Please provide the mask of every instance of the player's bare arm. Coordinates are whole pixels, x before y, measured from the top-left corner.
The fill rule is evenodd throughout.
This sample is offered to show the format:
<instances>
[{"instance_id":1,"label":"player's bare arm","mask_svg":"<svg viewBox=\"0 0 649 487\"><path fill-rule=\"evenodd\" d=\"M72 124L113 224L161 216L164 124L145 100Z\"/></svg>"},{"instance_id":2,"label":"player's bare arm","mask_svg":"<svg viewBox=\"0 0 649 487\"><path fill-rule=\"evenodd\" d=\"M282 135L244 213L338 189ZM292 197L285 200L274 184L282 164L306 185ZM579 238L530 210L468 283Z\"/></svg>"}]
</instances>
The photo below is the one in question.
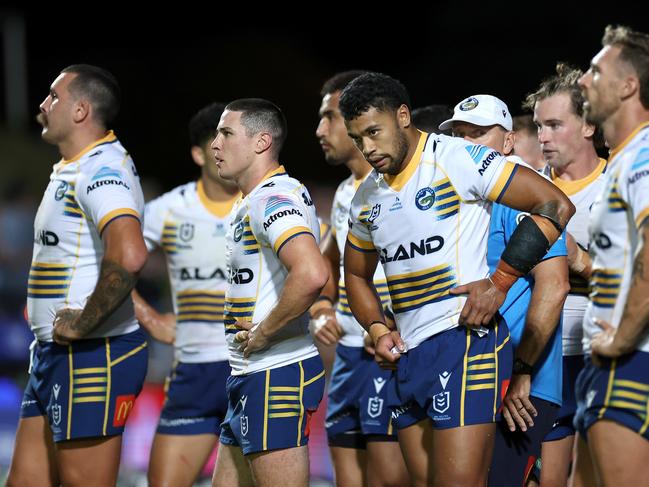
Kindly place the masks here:
<instances>
[{"instance_id":1,"label":"player's bare arm","mask_svg":"<svg viewBox=\"0 0 649 487\"><path fill-rule=\"evenodd\" d=\"M321 292L319 296L310 308L310 312L312 319L315 324L314 334L314 338L325 345L334 345L342 336L343 332L342 328L337 321L336 317L334 304L338 298L338 284L340 276L339 266L340 256L336 241L332 233L329 233L324 242L321 243L322 254L329 271L330 277Z\"/></svg>"},{"instance_id":2,"label":"player's bare arm","mask_svg":"<svg viewBox=\"0 0 649 487\"><path fill-rule=\"evenodd\" d=\"M103 233L103 239L105 251L96 288L89 298L83 310L60 310L55 317L54 326L54 338L57 343L64 344L70 341L83 338L99 326L127 297L135 285L138 273L145 264L148 253L142 235L140 223L137 219L129 217L119 218L108 224Z\"/></svg>"},{"instance_id":3,"label":"player's bare arm","mask_svg":"<svg viewBox=\"0 0 649 487\"><path fill-rule=\"evenodd\" d=\"M175 339L176 319L175 314L170 312L164 313L160 313L154 308L138 293L136 289L132 289L131 295L133 300L136 317L138 321L149 333L153 338L163 343L169 344L173 344Z\"/></svg>"}]
</instances>

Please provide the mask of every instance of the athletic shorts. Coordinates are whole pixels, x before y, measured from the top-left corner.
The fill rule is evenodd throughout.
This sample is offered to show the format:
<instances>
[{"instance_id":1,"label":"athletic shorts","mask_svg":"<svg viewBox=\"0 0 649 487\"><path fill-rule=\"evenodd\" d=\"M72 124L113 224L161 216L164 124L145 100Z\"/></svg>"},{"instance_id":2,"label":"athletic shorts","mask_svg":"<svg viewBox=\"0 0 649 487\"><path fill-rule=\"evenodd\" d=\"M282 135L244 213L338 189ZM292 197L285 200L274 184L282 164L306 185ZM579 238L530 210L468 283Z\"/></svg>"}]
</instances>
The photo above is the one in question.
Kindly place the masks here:
<instances>
[{"instance_id":1,"label":"athletic shorts","mask_svg":"<svg viewBox=\"0 0 649 487\"><path fill-rule=\"evenodd\" d=\"M156 433L175 435L220 434L220 426L225 417L228 405L226 390L226 381L230 374L230 367L228 361L193 363L178 362L174 367L166 382L166 396L159 423Z\"/></svg>"},{"instance_id":2,"label":"athletic shorts","mask_svg":"<svg viewBox=\"0 0 649 487\"><path fill-rule=\"evenodd\" d=\"M508 386L512 368L512 351L508 327L502 319L482 337L462 325L430 337L415 348L401 355L395 379L389 382L388 401L396 427L400 429L410 426L428 417L432 420L434 429L444 429L477 424L492 423L499 420L501 403Z\"/></svg>"},{"instance_id":3,"label":"athletic shorts","mask_svg":"<svg viewBox=\"0 0 649 487\"><path fill-rule=\"evenodd\" d=\"M245 455L263 451L303 446L308 443L310 416L316 411L324 393L325 382L323 365L319 355L313 357L285 366L256 372L248 375L230 376L227 380L228 410L224 421L221 426L220 443L231 446L239 446Z\"/></svg>"},{"instance_id":4,"label":"athletic shorts","mask_svg":"<svg viewBox=\"0 0 649 487\"><path fill-rule=\"evenodd\" d=\"M597 421L602 419L614 421L634 431L649 440L649 353L637 351L630 354L614 359L602 359L602 367L596 366L587 356L584 367L577 380L577 412L575 416L575 428L587 439L587 430Z\"/></svg>"},{"instance_id":5,"label":"athletic shorts","mask_svg":"<svg viewBox=\"0 0 649 487\"><path fill-rule=\"evenodd\" d=\"M563 374L562 405L552 429L543 441L554 441L575 435L575 429L573 425L575 412L577 408L576 395L575 391L577 378L584 365L584 355L576 355L572 356L563 356Z\"/></svg>"},{"instance_id":6,"label":"athletic shorts","mask_svg":"<svg viewBox=\"0 0 649 487\"><path fill-rule=\"evenodd\" d=\"M128 334L105 338L79 340L65 346L50 342L39 342L34 351L32 370L25 391L21 409L21 417L47 416L55 442L92 437L102 437L122 434L127 418L142 387L147 369L148 350L144 332L139 329Z\"/></svg>"},{"instance_id":7,"label":"athletic shorts","mask_svg":"<svg viewBox=\"0 0 649 487\"><path fill-rule=\"evenodd\" d=\"M391 412L387 406L387 384L391 378L392 371L381 369L375 361L373 356L367 353L363 347L351 347L338 345L329 387L327 415L325 425L331 446L337 446L335 439L341 435L347 436L351 434L364 435L387 435L396 439L396 432L392 426L391 417Z\"/></svg>"}]
</instances>

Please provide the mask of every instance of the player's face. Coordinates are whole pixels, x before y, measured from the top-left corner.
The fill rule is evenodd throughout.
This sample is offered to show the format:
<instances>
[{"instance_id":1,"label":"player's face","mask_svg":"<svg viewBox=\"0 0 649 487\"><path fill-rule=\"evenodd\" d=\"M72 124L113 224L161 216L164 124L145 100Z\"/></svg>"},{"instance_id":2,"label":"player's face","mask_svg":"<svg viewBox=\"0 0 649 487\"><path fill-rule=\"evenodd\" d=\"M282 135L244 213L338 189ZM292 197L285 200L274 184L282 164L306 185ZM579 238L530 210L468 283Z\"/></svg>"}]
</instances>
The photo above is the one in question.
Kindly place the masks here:
<instances>
[{"instance_id":1,"label":"player's face","mask_svg":"<svg viewBox=\"0 0 649 487\"><path fill-rule=\"evenodd\" d=\"M349 136L368 162L379 172L394 175L399 173L409 149L409 145L404 128L398 121L399 111L381 112L372 107L367 111L352 120L344 122ZM408 116L407 125L410 120Z\"/></svg>"},{"instance_id":2,"label":"player's face","mask_svg":"<svg viewBox=\"0 0 649 487\"><path fill-rule=\"evenodd\" d=\"M584 109L586 118L589 122L600 125L608 119L617 109L620 103L617 93L618 87L621 82L620 73L621 69L619 60L620 48L612 46L606 46L592 59L590 69L577 81L586 99L584 103Z\"/></svg>"},{"instance_id":3,"label":"player's face","mask_svg":"<svg viewBox=\"0 0 649 487\"><path fill-rule=\"evenodd\" d=\"M74 73L61 73L52 84L48 95L40 105L40 112L37 119L42 126L42 138L47 142L55 145L64 140L69 134L74 125L74 118L75 101L69 92L68 87L70 83L77 75Z\"/></svg>"},{"instance_id":4,"label":"player's face","mask_svg":"<svg viewBox=\"0 0 649 487\"><path fill-rule=\"evenodd\" d=\"M460 137L472 143L484 145L505 154L509 154L513 148L513 144L509 140L507 136L508 132L504 128L499 125L483 126L473 124L466 122L458 121L453 123L452 132L454 137Z\"/></svg>"},{"instance_id":5,"label":"player's face","mask_svg":"<svg viewBox=\"0 0 649 487\"><path fill-rule=\"evenodd\" d=\"M585 123L583 119L575 114L573 110L570 95L566 93L559 93L536 102L534 109L534 121L538 128L538 139L541 146L545 161L553 168L561 168L571 163L588 142L585 138L593 133L592 127Z\"/></svg>"},{"instance_id":6,"label":"player's face","mask_svg":"<svg viewBox=\"0 0 649 487\"><path fill-rule=\"evenodd\" d=\"M537 170L542 170L546 165L542 152L537 133L536 132L532 133L525 130L516 132L514 154L518 156Z\"/></svg>"},{"instance_id":7,"label":"player's face","mask_svg":"<svg viewBox=\"0 0 649 487\"><path fill-rule=\"evenodd\" d=\"M340 165L352 158L356 150L352 141L348 136L344 121L339 109L340 90L323 97L321 106L319 111L320 121L316 130L316 136L319 140L320 144L325 156L325 160L332 165Z\"/></svg>"},{"instance_id":8,"label":"player's face","mask_svg":"<svg viewBox=\"0 0 649 487\"><path fill-rule=\"evenodd\" d=\"M241 118L242 112L238 112L225 110L222 115L217 128L217 134L210 147L213 149L219 176L224 179L236 180L238 176L247 170L253 162L255 153L255 138L247 136L245 127L241 123Z\"/></svg>"},{"instance_id":9,"label":"player's face","mask_svg":"<svg viewBox=\"0 0 649 487\"><path fill-rule=\"evenodd\" d=\"M231 180L224 180L219 174L219 169L214 159L214 152L211 148L212 141L210 140L199 146L200 152L200 160L202 163L197 162L201 168L204 175L211 180L221 185L221 186L230 187L234 186L236 184Z\"/></svg>"}]
</instances>

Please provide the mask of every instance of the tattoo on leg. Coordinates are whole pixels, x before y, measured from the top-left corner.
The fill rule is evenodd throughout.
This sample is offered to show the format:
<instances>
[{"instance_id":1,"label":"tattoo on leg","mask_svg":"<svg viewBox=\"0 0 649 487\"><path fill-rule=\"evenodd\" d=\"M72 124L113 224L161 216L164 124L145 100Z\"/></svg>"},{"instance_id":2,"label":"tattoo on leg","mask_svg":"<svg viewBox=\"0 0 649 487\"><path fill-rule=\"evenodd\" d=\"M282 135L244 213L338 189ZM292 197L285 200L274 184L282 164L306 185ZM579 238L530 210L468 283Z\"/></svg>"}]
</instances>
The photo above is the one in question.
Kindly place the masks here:
<instances>
[{"instance_id":1,"label":"tattoo on leg","mask_svg":"<svg viewBox=\"0 0 649 487\"><path fill-rule=\"evenodd\" d=\"M103 260L96 288L89 298L80 317L73 327L74 330L80 333L84 336L95 329L120 305L129 294L136 282L136 276L125 269L118 264L108 260Z\"/></svg>"}]
</instances>

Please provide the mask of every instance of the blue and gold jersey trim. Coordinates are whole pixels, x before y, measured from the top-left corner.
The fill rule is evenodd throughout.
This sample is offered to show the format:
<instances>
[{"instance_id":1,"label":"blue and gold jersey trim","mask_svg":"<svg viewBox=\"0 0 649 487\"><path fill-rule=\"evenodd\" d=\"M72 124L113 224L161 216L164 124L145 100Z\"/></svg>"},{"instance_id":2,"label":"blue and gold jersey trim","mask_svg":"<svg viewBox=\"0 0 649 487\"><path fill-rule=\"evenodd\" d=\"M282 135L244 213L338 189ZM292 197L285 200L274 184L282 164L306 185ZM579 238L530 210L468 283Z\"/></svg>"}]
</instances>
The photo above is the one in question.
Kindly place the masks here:
<instances>
[{"instance_id":1,"label":"blue and gold jersey trim","mask_svg":"<svg viewBox=\"0 0 649 487\"><path fill-rule=\"evenodd\" d=\"M624 201L619 193L619 186L617 178L616 178L611 186L609 195L607 200L608 204L608 210L611 212L623 212L627 210L627 205Z\"/></svg>"},{"instance_id":2,"label":"blue and gold jersey trim","mask_svg":"<svg viewBox=\"0 0 649 487\"><path fill-rule=\"evenodd\" d=\"M108 371L107 367L93 367L91 368L82 368L74 369L73 374L73 387L72 400L73 404L98 402L102 403L106 402L108 386Z\"/></svg>"},{"instance_id":3,"label":"blue and gold jersey trim","mask_svg":"<svg viewBox=\"0 0 649 487\"><path fill-rule=\"evenodd\" d=\"M501 198L505 193L518 168L519 165L507 160L503 169L494 186L488 196L487 199L494 202L499 203Z\"/></svg>"},{"instance_id":4,"label":"blue and gold jersey trim","mask_svg":"<svg viewBox=\"0 0 649 487\"><path fill-rule=\"evenodd\" d=\"M55 299L65 298L71 282L72 269L69 265L35 262L33 262L29 272L28 285L28 298Z\"/></svg>"},{"instance_id":5,"label":"blue and gold jersey trim","mask_svg":"<svg viewBox=\"0 0 649 487\"><path fill-rule=\"evenodd\" d=\"M346 288L343 284L342 278L339 282L339 292L337 308L338 312L345 316L354 316L350 308L347 295ZM374 286L381 301L382 307L390 307L390 295L388 285L386 280L374 280Z\"/></svg>"},{"instance_id":6,"label":"blue and gold jersey trim","mask_svg":"<svg viewBox=\"0 0 649 487\"><path fill-rule=\"evenodd\" d=\"M649 401L649 385L639 382L631 380L613 379L611 391L606 408L618 408L626 410L631 410L646 423L647 418Z\"/></svg>"},{"instance_id":7,"label":"blue and gold jersey trim","mask_svg":"<svg viewBox=\"0 0 649 487\"><path fill-rule=\"evenodd\" d=\"M363 252L376 252L373 242L364 241L360 239L354 235L349 231L347 237L347 243L353 248L358 251Z\"/></svg>"},{"instance_id":8,"label":"blue and gold jersey trim","mask_svg":"<svg viewBox=\"0 0 649 487\"><path fill-rule=\"evenodd\" d=\"M302 226L296 226L286 231L280 235L274 244L274 249L276 254L280 254L279 253L281 249L288 241L297 236L303 234L307 234L313 236L312 232L309 228Z\"/></svg>"},{"instance_id":9,"label":"blue and gold jersey trim","mask_svg":"<svg viewBox=\"0 0 649 487\"><path fill-rule=\"evenodd\" d=\"M591 280L591 291L590 298L594 305L603 308L612 308L615 306L622 282L623 270L619 269L601 269L593 272Z\"/></svg>"},{"instance_id":10,"label":"blue and gold jersey trim","mask_svg":"<svg viewBox=\"0 0 649 487\"><path fill-rule=\"evenodd\" d=\"M70 217L77 218L82 218L85 216L83 212L79 206L76 200L76 193L73 188L64 195L63 201L64 205L63 214Z\"/></svg>"},{"instance_id":11,"label":"blue and gold jersey trim","mask_svg":"<svg viewBox=\"0 0 649 487\"><path fill-rule=\"evenodd\" d=\"M166 254L173 255L177 254L179 250L188 249L191 247L189 246L178 242L179 238L178 233L178 224L171 222L165 222L163 228L161 240L161 245Z\"/></svg>"},{"instance_id":12,"label":"blue and gold jersey trim","mask_svg":"<svg viewBox=\"0 0 649 487\"><path fill-rule=\"evenodd\" d=\"M246 216L244 220L243 234L242 237L243 253L246 255L250 255L259 253L260 245L256 239L252 231L249 221L249 217Z\"/></svg>"},{"instance_id":13,"label":"blue and gold jersey trim","mask_svg":"<svg viewBox=\"0 0 649 487\"><path fill-rule=\"evenodd\" d=\"M438 221L445 219L457 214L459 212L460 204L460 199L453 186L448 178L445 178L433 184L432 189L435 195L435 201L432 208Z\"/></svg>"},{"instance_id":14,"label":"blue and gold jersey trim","mask_svg":"<svg viewBox=\"0 0 649 487\"><path fill-rule=\"evenodd\" d=\"M236 322L251 322L253 317L256 302L256 298L236 298L230 297L225 300L224 309L224 317L225 333L228 334L236 333L242 329L236 326Z\"/></svg>"},{"instance_id":15,"label":"blue and gold jersey trim","mask_svg":"<svg viewBox=\"0 0 649 487\"><path fill-rule=\"evenodd\" d=\"M388 276L387 280L393 309L395 313L403 313L417 309L432 303L453 297L448 291L457 285L457 279L453 266L445 264L417 272Z\"/></svg>"},{"instance_id":16,"label":"blue and gold jersey trim","mask_svg":"<svg viewBox=\"0 0 649 487\"><path fill-rule=\"evenodd\" d=\"M487 353L472 356L468 356L465 377L465 381L466 391L472 391L488 389L495 389L497 381L497 374L496 353Z\"/></svg>"},{"instance_id":17,"label":"blue and gold jersey trim","mask_svg":"<svg viewBox=\"0 0 649 487\"><path fill-rule=\"evenodd\" d=\"M569 278L570 289L569 294L574 295L588 297L590 292L590 288L588 282L583 278L579 276L575 275L570 275Z\"/></svg>"},{"instance_id":18,"label":"blue and gold jersey trim","mask_svg":"<svg viewBox=\"0 0 649 487\"><path fill-rule=\"evenodd\" d=\"M132 217L141 222L139 213L135 210L130 208L122 208L111 211L102 218L97 226L98 230L101 235L109 223L118 218L125 217Z\"/></svg>"},{"instance_id":19,"label":"blue and gold jersey trim","mask_svg":"<svg viewBox=\"0 0 649 487\"><path fill-rule=\"evenodd\" d=\"M224 319L225 291L196 291L192 290L179 292L176 297L178 311L177 316L177 323L181 324L189 322L223 323Z\"/></svg>"}]
</instances>

